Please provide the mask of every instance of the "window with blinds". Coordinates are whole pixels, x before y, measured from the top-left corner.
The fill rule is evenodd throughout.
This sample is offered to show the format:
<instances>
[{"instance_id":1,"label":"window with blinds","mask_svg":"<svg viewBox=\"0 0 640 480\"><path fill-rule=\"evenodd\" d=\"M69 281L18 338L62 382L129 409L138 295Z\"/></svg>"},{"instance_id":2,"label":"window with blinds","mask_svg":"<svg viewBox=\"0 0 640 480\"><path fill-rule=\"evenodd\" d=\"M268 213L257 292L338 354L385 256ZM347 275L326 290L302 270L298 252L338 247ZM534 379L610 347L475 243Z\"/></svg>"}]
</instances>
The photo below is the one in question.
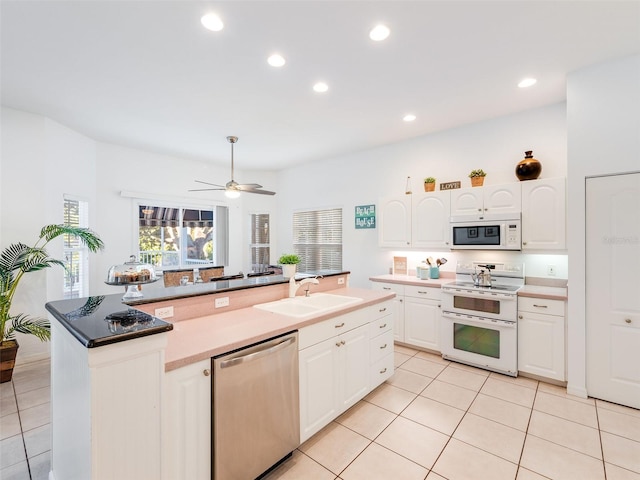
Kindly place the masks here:
<instances>
[{"instance_id":1,"label":"window with blinds","mask_svg":"<svg viewBox=\"0 0 640 480\"><path fill-rule=\"evenodd\" d=\"M88 273L89 251L77 237L69 235L63 235L63 259L65 265L63 295L65 299L84 297L88 295ZM88 203L85 201L64 197L64 225L84 228L88 228Z\"/></svg>"},{"instance_id":2,"label":"window with blinds","mask_svg":"<svg viewBox=\"0 0 640 480\"><path fill-rule=\"evenodd\" d=\"M175 207L166 207L154 205L138 205L138 232L139 258L141 262L153 264L157 269L188 268L210 265L226 265L228 256L228 207L191 208Z\"/></svg>"},{"instance_id":3,"label":"window with blinds","mask_svg":"<svg viewBox=\"0 0 640 480\"><path fill-rule=\"evenodd\" d=\"M293 243L294 253L301 257L301 262L298 266L298 271L303 272L326 270L342 270L342 208L332 209L296 212L293 216Z\"/></svg>"},{"instance_id":4,"label":"window with blinds","mask_svg":"<svg viewBox=\"0 0 640 480\"><path fill-rule=\"evenodd\" d=\"M251 259L252 271L258 273L266 271L270 263L270 233L269 214L251 214L250 218L251 224L250 228L251 234L251 242L250 246L251 252Z\"/></svg>"}]
</instances>

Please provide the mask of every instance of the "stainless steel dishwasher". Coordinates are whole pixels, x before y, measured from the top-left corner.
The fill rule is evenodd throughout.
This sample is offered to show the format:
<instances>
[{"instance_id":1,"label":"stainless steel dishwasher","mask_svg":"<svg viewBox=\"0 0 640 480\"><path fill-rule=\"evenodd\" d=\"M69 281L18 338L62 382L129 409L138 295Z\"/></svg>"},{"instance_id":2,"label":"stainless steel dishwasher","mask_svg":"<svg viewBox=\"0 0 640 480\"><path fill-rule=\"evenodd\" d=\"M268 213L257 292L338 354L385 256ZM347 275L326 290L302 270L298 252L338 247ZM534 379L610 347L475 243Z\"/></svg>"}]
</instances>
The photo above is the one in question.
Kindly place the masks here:
<instances>
[{"instance_id":1,"label":"stainless steel dishwasher","mask_svg":"<svg viewBox=\"0 0 640 480\"><path fill-rule=\"evenodd\" d=\"M247 480L254 479L291 454L299 445L300 432L299 421L298 332L292 332L228 354L213 358L213 468L213 480Z\"/></svg>"}]
</instances>

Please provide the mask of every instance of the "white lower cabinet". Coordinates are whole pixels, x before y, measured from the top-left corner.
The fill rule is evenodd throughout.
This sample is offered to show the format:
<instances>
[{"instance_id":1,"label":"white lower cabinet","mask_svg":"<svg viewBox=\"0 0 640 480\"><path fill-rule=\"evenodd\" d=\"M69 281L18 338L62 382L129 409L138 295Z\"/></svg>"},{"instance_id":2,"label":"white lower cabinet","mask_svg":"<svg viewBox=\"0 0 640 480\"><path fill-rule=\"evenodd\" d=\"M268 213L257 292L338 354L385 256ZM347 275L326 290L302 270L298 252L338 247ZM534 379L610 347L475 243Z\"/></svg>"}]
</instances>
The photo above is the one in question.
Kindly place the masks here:
<instances>
[{"instance_id":1,"label":"white lower cabinet","mask_svg":"<svg viewBox=\"0 0 640 480\"><path fill-rule=\"evenodd\" d=\"M163 447L163 480L207 480L211 478L212 451L211 446L211 360L206 360L165 373L165 399L162 437Z\"/></svg>"},{"instance_id":2,"label":"white lower cabinet","mask_svg":"<svg viewBox=\"0 0 640 480\"><path fill-rule=\"evenodd\" d=\"M375 363L387 362L391 357L391 369L384 373L393 374L393 363L391 302L386 302L300 329L299 335L300 344L299 361L300 389L301 442L305 441L346 410L356 403L388 377L383 374L373 375L373 368L371 351L377 348L385 353ZM380 337L386 333L388 346L380 349ZM388 317L388 322L378 322L383 317ZM369 338L372 330L379 335Z\"/></svg>"},{"instance_id":3,"label":"white lower cabinet","mask_svg":"<svg viewBox=\"0 0 640 480\"><path fill-rule=\"evenodd\" d=\"M405 336L404 330L405 322L404 285L392 283L372 282L372 288L375 290L379 290L389 292L393 292L397 295L391 300L392 304L393 324L393 334L395 341L404 342Z\"/></svg>"},{"instance_id":4,"label":"white lower cabinet","mask_svg":"<svg viewBox=\"0 0 640 480\"><path fill-rule=\"evenodd\" d=\"M565 301L523 297L519 297L518 302L518 371L565 382Z\"/></svg>"},{"instance_id":5,"label":"white lower cabinet","mask_svg":"<svg viewBox=\"0 0 640 480\"><path fill-rule=\"evenodd\" d=\"M413 286L405 286L404 313L404 343L421 347L436 351L440 351L440 343L441 303L441 292L440 288L432 288Z\"/></svg>"}]
</instances>

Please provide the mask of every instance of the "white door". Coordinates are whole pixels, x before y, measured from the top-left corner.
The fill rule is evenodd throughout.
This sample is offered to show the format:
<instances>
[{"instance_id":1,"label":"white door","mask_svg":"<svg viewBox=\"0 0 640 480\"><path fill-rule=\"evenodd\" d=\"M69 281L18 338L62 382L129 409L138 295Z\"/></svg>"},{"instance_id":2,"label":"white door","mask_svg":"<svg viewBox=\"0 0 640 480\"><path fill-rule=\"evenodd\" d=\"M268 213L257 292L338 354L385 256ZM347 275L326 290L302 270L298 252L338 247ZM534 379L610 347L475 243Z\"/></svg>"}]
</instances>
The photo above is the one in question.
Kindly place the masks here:
<instances>
[{"instance_id":1,"label":"white door","mask_svg":"<svg viewBox=\"0 0 640 480\"><path fill-rule=\"evenodd\" d=\"M406 247L411 245L411 195L406 195L402 197L390 197L381 199L378 210L379 214L379 247Z\"/></svg>"},{"instance_id":2,"label":"white door","mask_svg":"<svg viewBox=\"0 0 640 480\"><path fill-rule=\"evenodd\" d=\"M586 179L586 277L587 393L591 396L640 409L640 282L638 278L640 271L640 173Z\"/></svg>"},{"instance_id":3,"label":"white door","mask_svg":"<svg viewBox=\"0 0 640 480\"><path fill-rule=\"evenodd\" d=\"M416 194L412 200L412 247L437 248L449 248L449 240L450 192L447 191L422 194Z\"/></svg>"}]
</instances>

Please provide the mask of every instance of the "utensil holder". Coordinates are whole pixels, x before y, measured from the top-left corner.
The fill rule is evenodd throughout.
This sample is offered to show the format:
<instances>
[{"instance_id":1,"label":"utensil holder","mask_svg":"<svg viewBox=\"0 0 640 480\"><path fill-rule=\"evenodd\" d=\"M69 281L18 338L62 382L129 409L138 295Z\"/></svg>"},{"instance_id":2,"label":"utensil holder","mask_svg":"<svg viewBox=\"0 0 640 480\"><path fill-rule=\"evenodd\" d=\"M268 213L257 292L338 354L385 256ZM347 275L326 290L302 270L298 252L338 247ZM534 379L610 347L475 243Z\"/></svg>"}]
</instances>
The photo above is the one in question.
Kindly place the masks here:
<instances>
[{"instance_id":1,"label":"utensil holder","mask_svg":"<svg viewBox=\"0 0 640 480\"><path fill-rule=\"evenodd\" d=\"M431 279L438 279L439 277L439 268L437 267L430 267L429 270L429 275Z\"/></svg>"}]
</instances>

